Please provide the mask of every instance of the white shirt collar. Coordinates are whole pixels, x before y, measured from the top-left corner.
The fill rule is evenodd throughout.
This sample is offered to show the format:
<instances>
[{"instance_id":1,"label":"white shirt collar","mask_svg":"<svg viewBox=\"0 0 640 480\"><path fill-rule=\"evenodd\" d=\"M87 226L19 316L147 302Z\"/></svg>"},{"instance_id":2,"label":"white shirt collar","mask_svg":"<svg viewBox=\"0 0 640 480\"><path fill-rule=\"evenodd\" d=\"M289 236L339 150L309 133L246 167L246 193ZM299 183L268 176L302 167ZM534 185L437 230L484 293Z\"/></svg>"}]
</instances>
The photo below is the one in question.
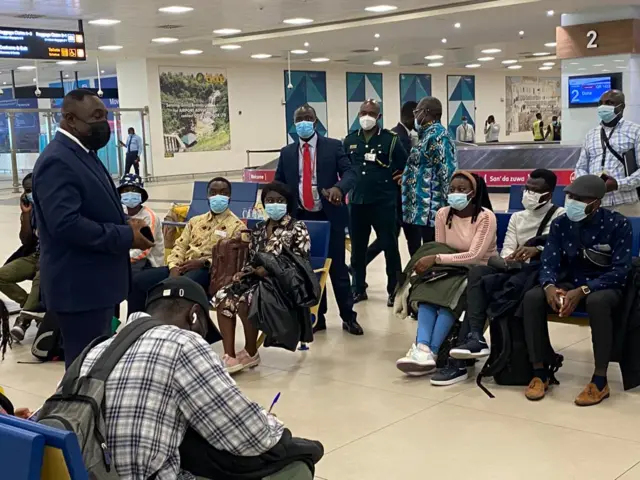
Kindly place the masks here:
<instances>
[{"instance_id":1,"label":"white shirt collar","mask_svg":"<svg viewBox=\"0 0 640 480\"><path fill-rule=\"evenodd\" d=\"M76 143L87 153L89 153L89 149L88 149L73 135L72 134L61 127L57 129L59 130L58 131L63 134Z\"/></svg>"},{"instance_id":2,"label":"white shirt collar","mask_svg":"<svg viewBox=\"0 0 640 480\"><path fill-rule=\"evenodd\" d=\"M311 149L315 149L317 145L318 137L318 133L316 132L312 138L305 142L304 140L300 139L300 149L302 150L304 143L308 143Z\"/></svg>"}]
</instances>

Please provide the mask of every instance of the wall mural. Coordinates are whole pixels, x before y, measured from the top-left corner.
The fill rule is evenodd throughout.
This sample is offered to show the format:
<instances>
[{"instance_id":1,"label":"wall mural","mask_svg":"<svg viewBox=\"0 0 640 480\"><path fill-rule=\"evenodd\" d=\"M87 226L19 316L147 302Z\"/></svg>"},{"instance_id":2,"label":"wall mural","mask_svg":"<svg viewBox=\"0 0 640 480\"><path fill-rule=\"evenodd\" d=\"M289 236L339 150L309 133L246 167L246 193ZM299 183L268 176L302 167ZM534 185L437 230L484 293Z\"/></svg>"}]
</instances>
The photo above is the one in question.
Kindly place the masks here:
<instances>
[{"instance_id":1,"label":"wall mural","mask_svg":"<svg viewBox=\"0 0 640 480\"><path fill-rule=\"evenodd\" d=\"M454 139L456 135L456 130L462 123L462 116L466 116L470 124L475 128L476 124L475 111L475 102L476 98L475 89L475 76L471 75L455 76L457 75L447 75L447 82L448 112L448 130Z\"/></svg>"},{"instance_id":2,"label":"wall mural","mask_svg":"<svg viewBox=\"0 0 640 480\"><path fill-rule=\"evenodd\" d=\"M399 74L400 96L400 107L409 101L419 102L423 98L427 96L431 96L431 74Z\"/></svg>"},{"instance_id":3,"label":"wall mural","mask_svg":"<svg viewBox=\"0 0 640 480\"><path fill-rule=\"evenodd\" d=\"M382 84L383 80L382 73L366 73L346 72L347 92L347 111L348 129L350 133L360 128L358 117L361 104L368 99L373 99L380 102L381 114L383 110L383 89Z\"/></svg>"},{"instance_id":4,"label":"wall mural","mask_svg":"<svg viewBox=\"0 0 640 480\"><path fill-rule=\"evenodd\" d=\"M284 75L286 129L287 131L287 142L291 143L298 140L298 136L295 129L294 118L295 110L304 104L308 104L315 109L318 120L316 128L318 133L326 137L328 128L327 121L327 105L326 72L318 71L291 71L291 82L292 88L289 88L289 72L285 70Z\"/></svg>"},{"instance_id":5,"label":"wall mural","mask_svg":"<svg viewBox=\"0 0 640 480\"><path fill-rule=\"evenodd\" d=\"M552 115L561 115L561 77L551 77L507 76L505 80L506 94L505 104L506 124L506 135L519 132L531 132L536 113L542 113L544 125L550 125Z\"/></svg>"},{"instance_id":6,"label":"wall mural","mask_svg":"<svg viewBox=\"0 0 640 480\"><path fill-rule=\"evenodd\" d=\"M159 73L163 127L165 150L165 156L171 157L175 152L195 152L225 150L230 149L230 131L228 89L226 70L176 67L160 67Z\"/></svg>"}]
</instances>

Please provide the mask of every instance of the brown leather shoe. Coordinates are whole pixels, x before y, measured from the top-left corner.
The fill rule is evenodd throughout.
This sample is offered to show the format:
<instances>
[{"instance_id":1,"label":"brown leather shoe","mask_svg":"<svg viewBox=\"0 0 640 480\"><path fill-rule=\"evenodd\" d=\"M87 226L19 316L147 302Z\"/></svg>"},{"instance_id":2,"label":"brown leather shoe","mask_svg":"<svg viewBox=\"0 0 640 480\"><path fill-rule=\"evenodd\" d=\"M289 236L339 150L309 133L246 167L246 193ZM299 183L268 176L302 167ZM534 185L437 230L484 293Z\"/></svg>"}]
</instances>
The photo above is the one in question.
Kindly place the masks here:
<instances>
[{"instance_id":1,"label":"brown leather shoe","mask_svg":"<svg viewBox=\"0 0 640 480\"><path fill-rule=\"evenodd\" d=\"M608 384L607 384L601 392L594 383L589 383L579 395L575 398L575 404L579 406L588 406L597 405L610 396L610 390Z\"/></svg>"},{"instance_id":2,"label":"brown leather shoe","mask_svg":"<svg viewBox=\"0 0 640 480\"><path fill-rule=\"evenodd\" d=\"M538 377L534 377L531 381L526 390L525 393L526 398L532 401L537 401L543 399L549 387L549 383L548 379L544 382Z\"/></svg>"}]
</instances>

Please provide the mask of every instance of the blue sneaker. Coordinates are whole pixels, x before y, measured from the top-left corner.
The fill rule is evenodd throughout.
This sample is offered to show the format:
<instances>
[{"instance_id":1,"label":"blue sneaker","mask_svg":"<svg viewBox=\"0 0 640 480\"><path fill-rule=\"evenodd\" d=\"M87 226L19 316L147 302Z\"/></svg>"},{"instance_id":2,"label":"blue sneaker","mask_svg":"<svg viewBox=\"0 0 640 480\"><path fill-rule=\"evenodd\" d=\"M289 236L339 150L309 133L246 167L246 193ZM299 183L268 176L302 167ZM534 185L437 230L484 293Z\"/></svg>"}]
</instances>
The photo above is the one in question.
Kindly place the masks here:
<instances>
[{"instance_id":1,"label":"blue sneaker","mask_svg":"<svg viewBox=\"0 0 640 480\"><path fill-rule=\"evenodd\" d=\"M490 355L490 348L482 335L476 332L470 332L463 344L453 348L450 351L450 356L455 359L460 359L462 360L483 358Z\"/></svg>"},{"instance_id":2,"label":"blue sneaker","mask_svg":"<svg viewBox=\"0 0 640 480\"><path fill-rule=\"evenodd\" d=\"M467 369L464 365L464 362L460 362L455 360L449 359L448 364L431 377L430 383L435 386L450 386L468 379L468 373Z\"/></svg>"}]
</instances>

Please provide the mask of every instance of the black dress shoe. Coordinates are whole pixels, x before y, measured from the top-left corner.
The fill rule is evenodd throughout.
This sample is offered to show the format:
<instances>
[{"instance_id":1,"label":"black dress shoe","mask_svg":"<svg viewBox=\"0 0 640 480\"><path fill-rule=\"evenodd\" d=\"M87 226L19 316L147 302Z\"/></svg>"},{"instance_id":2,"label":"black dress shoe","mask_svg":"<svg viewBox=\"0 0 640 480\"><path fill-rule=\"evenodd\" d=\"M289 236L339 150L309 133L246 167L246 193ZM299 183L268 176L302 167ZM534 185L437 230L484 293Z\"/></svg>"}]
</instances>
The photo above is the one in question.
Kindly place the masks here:
<instances>
[{"instance_id":1,"label":"black dress shoe","mask_svg":"<svg viewBox=\"0 0 640 480\"><path fill-rule=\"evenodd\" d=\"M362 292L364 293L354 293L353 296L353 300L354 304L356 304L362 301L364 301L368 300L368 296L366 292Z\"/></svg>"},{"instance_id":2,"label":"black dress shoe","mask_svg":"<svg viewBox=\"0 0 640 480\"><path fill-rule=\"evenodd\" d=\"M391 295L389 295L387 302L387 307L393 307L394 305L395 299L395 295L393 294Z\"/></svg>"},{"instance_id":3,"label":"black dress shoe","mask_svg":"<svg viewBox=\"0 0 640 480\"><path fill-rule=\"evenodd\" d=\"M326 324L322 323L324 324L317 323L313 328L312 330L313 334L315 334L322 331L326 331L327 329Z\"/></svg>"},{"instance_id":4,"label":"black dress shoe","mask_svg":"<svg viewBox=\"0 0 640 480\"><path fill-rule=\"evenodd\" d=\"M349 322L344 322L343 320L342 328L350 334L358 336L360 336L364 334L362 327L359 324L355 318L353 320Z\"/></svg>"}]
</instances>

